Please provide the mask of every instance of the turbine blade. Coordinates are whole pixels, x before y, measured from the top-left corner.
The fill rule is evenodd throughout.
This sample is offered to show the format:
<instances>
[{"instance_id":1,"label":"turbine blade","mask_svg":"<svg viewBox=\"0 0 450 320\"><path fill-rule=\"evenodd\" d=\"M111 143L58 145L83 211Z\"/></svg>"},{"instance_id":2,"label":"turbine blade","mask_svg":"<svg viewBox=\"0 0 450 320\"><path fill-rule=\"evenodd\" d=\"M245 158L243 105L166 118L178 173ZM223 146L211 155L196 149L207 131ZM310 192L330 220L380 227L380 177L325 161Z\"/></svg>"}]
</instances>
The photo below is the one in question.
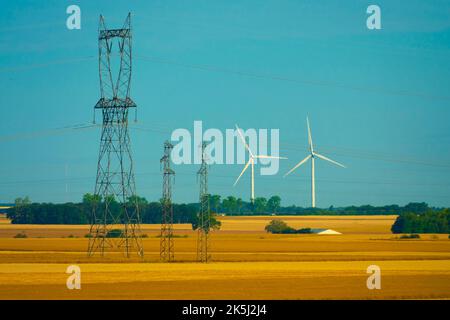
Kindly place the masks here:
<instances>
[{"instance_id":1,"label":"turbine blade","mask_svg":"<svg viewBox=\"0 0 450 320\"><path fill-rule=\"evenodd\" d=\"M236 180L233 186L235 186L238 182L241 177L249 166L250 165L251 159L250 159L244 167L240 174Z\"/></svg>"},{"instance_id":2,"label":"turbine blade","mask_svg":"<svg viewBox=\"0 0 450 320\"><path fill-rule=\"evenodd\" d=\"M346 168L344 165L337 162L324 156L317 153L314 153L314 155L321 159L328 161L336 165L341 167Z\"/></svg>"},{"instance_id":3,"label":"turbine blade","mask_svg":"<svg viewBox=\"0 0 450 320\"><path fill-rule=\"evenodd\" d=\"M313 156L309 155L301 161L288 172L283 176L285 177L291 173L307 161Z\"/></svg>"},{"instance_id":4,"label":"turbine blade","mask_svg":"<svg viewBox=\"0 0 450 320\"><path fill-rule=\"evenodd\" d=\"M239 128L236 123L236 125L235 125L238 132L238 134L241 140L245 147L248 151L250 154L252 158L253 156L253 154L250 149L246 142L244 137L241 132L240 128Z\"/></svg>"},{"instance_id":5,"label":"turbine blade","mask_svg":"<svg viewBox=\"0 0 450 320\"><path fill-rule=\"evenodd\" d=\"M313 147L312 136L309 122L309 118L307 116L307 124L308 136L308 140L310 151L313 152Z\"/></svg>"}]
</instances>

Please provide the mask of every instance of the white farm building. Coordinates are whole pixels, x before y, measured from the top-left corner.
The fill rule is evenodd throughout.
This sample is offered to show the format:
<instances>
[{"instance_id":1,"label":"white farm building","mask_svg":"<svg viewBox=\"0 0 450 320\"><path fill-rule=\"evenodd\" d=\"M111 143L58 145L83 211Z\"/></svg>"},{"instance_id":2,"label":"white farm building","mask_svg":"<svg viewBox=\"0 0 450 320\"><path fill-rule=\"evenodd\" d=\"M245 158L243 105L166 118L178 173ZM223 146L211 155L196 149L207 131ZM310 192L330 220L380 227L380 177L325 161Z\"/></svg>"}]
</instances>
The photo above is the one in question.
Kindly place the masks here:
<instances>
[{"instance_id":1,"label":"white farm building","mask_svg":"<svg viewBox=\"0 0 450 320\"><path fill-rule=\"evenodd\" d=\"M312 228L311 231L311 233L315 234L324 235L338 235L343 233L341 233L331 229L324 229Z\"/></svg>"}]
</instances>

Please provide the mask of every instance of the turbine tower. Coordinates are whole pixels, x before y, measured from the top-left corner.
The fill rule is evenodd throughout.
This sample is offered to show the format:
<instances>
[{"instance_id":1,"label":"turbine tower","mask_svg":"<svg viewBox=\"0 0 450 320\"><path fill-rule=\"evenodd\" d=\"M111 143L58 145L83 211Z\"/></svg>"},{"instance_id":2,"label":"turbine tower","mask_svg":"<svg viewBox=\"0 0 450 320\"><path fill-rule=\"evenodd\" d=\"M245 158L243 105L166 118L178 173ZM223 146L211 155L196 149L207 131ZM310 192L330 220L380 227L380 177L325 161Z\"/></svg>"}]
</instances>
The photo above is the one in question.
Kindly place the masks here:
<instances>
[{"instance_id":1,"label":"turbine tower","mask_svg":"<svg viewBox=\"0 0 450 320\"><path fill-rule=\"evenodd\" d=\"M345 168L345 166L318 153L314 151L313 143L312 138L309 121L308 116L307 119L308 142L310 154L293 167L290 171L289 171L283 176L285 177L294 171L299 167L305 163L311 158L311 194L312 208L315 208L316 204L315 193L315 159L316 157L321 159L332 163L338 166Z\"/></svg>"},{"instance_id":2,"label":"turbine tower","mask_svg":"<svg viewBox=\"0 0 450 320\"><path fill-rule=\"evenodd\" d=\"M101 96L94 109L101 110L103 118L95 190L95 195L91 220L88 255L91 256L98 251L103 256L106 249L119 248L124 248L125 254L128 258L133 249L143 257L143 248L140 233L140 220L138 206L138 199L135 192L135 181L128 126L128 114L130 108L136 108L136 105L130 97L130 89L132 65L131 50L132 33L131 26L131 17L129 13L122 29L106 29L103 16L100 16L98 37L99 53L99 71ZM116 73L113 77L113 66L117 67ZM118 60L113 60L115 55Z\"/></svg>"},{"instance_id":3,"label":"turbine tower","mask_svg":"<svg viewBox=\"0 0 450 320\"><path fill-rule=\"evenodd\" d=\"M254 185L254 170L255 160L258 159L288 159L284 157L273 156L263 155L256 155L252 152L250 148L246 142L244 137L239 127L236 124L236 128L239 136L242 142L247 150L249 154L249 159L234 184L235 187L241 177L251 164L251 203L254 203L255 198Z\"/></svg>"}]
</instances>

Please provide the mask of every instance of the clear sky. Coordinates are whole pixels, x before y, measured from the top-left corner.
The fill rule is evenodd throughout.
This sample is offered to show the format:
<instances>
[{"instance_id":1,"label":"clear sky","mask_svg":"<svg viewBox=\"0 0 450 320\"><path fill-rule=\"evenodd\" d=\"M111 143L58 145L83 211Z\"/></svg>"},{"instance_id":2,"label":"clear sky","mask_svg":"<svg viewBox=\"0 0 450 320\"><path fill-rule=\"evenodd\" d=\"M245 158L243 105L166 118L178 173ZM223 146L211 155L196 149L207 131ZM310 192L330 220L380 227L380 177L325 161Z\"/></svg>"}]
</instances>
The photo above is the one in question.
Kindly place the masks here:
<instances>
[{"instance_id":1,"label":"clear sky","mask_svg":"<svg viewBox=\"0 0 450 320\"><path fill-rule=\"evenodd\" d=\"M256 196L281 195L283 205L310 206L310 166L301 167L293 175L283 179L283 174L305 156L307 151L306 116L310 116L314 141L319 152L347 165L347 170L317 160L317 207L370 204L379 205L425 201L435 206L450 206L450 1L397 0L381 1L267 1L28 1L3 1L0 15L0 202L9 202L20 196L28 195L34 201L79 201L84 193L94 189L100 133L100 128L70 129L75 125L92 123L94 105L100 97L97 58L98 15L104 14L108 28L120 28L130 10L134 30L132 96L138 107L138 122L131 130L138 194L152 200L160 199L162 184L159 160L162 154L162 144L176 127L192 129L194 120L202 120L205 128L231 129L237 122L242 128L280 128L281 155L287 156L276 176L256 176ZM243 165L217 165L210 168L210 192L250 199L249 172L233 188L233 183ZM195 165L181 165L174 168L177 173L174 194L174 201L197 202L198 190ZM368 30L366 26L366 9L372 3L381 7L382 30ZM81 30L67 30L66 25L66 6L77 3L81 9Z\"/></svg>"}]
</instances>

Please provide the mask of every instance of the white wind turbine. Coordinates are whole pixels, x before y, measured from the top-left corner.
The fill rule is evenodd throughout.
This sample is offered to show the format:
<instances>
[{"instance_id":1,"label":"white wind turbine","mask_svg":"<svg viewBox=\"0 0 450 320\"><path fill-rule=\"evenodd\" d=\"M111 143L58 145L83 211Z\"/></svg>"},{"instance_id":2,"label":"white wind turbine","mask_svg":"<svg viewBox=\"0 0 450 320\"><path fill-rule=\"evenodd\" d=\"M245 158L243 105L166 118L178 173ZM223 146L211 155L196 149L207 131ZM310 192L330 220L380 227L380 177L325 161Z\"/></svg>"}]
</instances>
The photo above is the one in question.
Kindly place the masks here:
<instances>
[{"instance_id":1,"label":"white wind turbine","mask_svg":"<svg viewBox=\"0 0 450 320\"><path fill-rule=\"evenodd\" d=\"M253 154L253 153L246 142L244 137L239 127L236 124L236 128L239 136L242 142L247 150L249 154L249 159L234 184L234 186L236 185L241 177L250 165L251 165L251 203L254 203L255 196L254 191L254 169L255 159L288 159L284 157L273 156L263 155L257 155Z\"/></svg>"},{"instance_id":2,"label":"white wind turbine","mask_svg":"<svg viewBox=\"0 0 450 320\"><path fill-rule=\"evenodd\" d=\"M311 159L311 191L312 203L312 207L315 208L315 157L325 160L334 164L341 167L345 168L345 166L337 162L315 152L314 150L311 133L308 116L307 118L308 140L310 154L296 165L289 171L283 176L285 177L294 171L299 167L310 159Z\"/></svg>"}]
</instances>

